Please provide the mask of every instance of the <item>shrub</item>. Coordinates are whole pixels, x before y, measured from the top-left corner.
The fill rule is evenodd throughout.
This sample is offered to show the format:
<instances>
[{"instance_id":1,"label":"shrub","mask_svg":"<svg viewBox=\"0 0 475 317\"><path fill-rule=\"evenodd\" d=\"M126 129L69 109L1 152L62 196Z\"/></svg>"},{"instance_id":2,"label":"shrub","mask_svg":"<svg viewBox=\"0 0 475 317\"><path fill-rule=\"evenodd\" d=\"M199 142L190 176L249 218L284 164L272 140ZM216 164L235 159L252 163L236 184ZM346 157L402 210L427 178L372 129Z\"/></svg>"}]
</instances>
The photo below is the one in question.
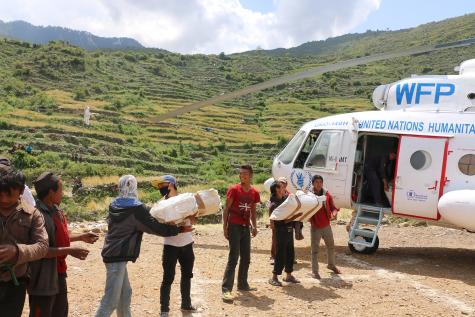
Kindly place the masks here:
<instances>
[{"instance_id":1,"label":"shrub","mask_svg":"<svg viewBox=\"0 0 475 317\"><path fill-rule=\"evenodd\" d=\"M13 154L12 160L12 164L16 167L15 168L22 170L22 169L31 168L35 168L40 166L40 164L37 159L37 158L23 151L18 151Z\"/></svg>"},{"instance_id":2,"label":"shrub","mask_svg":"<svg viewBox=\"0 0 475 317\"><path fill-rule=\"evenodd\" d=\"M90 95L89 90L83 87L79 87L81 88L76 88L73 93L73 99L78 101L82 101L86 99L86 97L89 97Z\"/></svg>"}]
</instances>

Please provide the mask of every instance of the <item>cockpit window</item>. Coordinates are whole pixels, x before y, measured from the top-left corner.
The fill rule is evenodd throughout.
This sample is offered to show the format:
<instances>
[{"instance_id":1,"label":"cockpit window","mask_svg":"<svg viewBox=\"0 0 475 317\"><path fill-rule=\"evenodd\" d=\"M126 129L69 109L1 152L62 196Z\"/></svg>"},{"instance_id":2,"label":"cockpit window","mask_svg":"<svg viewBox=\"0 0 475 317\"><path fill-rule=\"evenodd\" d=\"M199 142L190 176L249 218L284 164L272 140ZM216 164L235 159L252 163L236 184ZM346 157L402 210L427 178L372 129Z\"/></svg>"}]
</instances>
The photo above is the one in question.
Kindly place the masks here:
<instances>
[{"instance_id":1,"label":"cockpit window","mask_svg":"<svg viewBox=\"0 0 475 317\"><path fill-rule=\"evenodd\" d=\"M306 134L305 131L299 131L294 137L280 154L279 159L282 163L286 164L290 164L297 153L301 145L304 140Z\"/></svg>"},{"instance_id":2,"label":"cockpit window","mask_svg":"<svg viewBox=\"0 0 475 317\"><path fill-rule=\"evenodd\" d=\"M303 168L304 164L313 148L318 138L319 133L320 134L321 130L312 130L308 135L301 149L299 154L295 160L294 163L294 168Z\"/></svg>"},{"instance_id":3,"label":"cockpit window","mask_svg":"<svg viewBox=\"0 0 475 317\"><path fill-rule=\"evenodd\" d=\"M340 149L341 131L323 131L319 136L314 147L307 160L305 165L307 168L330 169L334 170L336 168L336 164L339 154Z\"/></svg>"}]
</instances>

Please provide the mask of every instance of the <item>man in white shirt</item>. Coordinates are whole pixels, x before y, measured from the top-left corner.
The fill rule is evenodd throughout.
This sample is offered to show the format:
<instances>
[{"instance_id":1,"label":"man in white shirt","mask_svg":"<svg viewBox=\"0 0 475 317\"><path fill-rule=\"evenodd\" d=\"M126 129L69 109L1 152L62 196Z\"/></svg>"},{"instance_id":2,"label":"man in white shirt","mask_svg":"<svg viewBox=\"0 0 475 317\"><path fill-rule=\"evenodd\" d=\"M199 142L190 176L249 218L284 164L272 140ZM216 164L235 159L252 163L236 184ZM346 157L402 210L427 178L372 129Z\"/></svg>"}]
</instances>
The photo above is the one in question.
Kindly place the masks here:
<instances>
[{"instance_id":1,"label":"man in white shirt","mask_svg":"<svg viewBox=\"0 0 475 317\"><path fill-rule=\"evenodd\" d=\"M194 255L193 248L193 237L191 232L185 232L172 237L164 237L164 246L162 258L162 265L164 273L160 291L161 317L165 317L169 315L169 307L171 286L175 276L176 263L180 262L181 272L181 280L180 284L181 298L181 310L185 312L195 312L196 308L192 305L190 293L191 287L191 279L193 276ZM152 186L158 189L164 198L167 199L178 195L176 178L170 175L166 175L152 181ZM184 225L191 225L196 220L194 218L186 220Z\"/></svg>"}]
</instances>

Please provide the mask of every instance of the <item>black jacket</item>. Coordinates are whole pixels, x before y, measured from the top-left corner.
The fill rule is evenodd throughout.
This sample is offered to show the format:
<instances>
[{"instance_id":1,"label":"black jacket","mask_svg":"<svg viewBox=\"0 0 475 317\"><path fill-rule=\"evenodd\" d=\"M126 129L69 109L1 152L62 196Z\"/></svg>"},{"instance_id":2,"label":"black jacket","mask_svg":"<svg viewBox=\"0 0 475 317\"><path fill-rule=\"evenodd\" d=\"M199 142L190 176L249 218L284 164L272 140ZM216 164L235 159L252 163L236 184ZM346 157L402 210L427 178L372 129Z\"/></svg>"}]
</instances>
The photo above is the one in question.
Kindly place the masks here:
<instances>
[{"instance_id":1,"label":"black jacket","mask_svg":"<svg viewBox=\"0 0 475 317\"><path fill-rule=\"evenodd\" d=\"M163 236L172 236L177 235L180 231L177 226L162 224L150 215L149 210L144 204L138 206L121 208L116 207L109 205L109 215L107 219L108 225L108 231L105 238L103 250L101 254L105 263L130 261L135 262L139 255L143 232Z\"/></svg>"}]
</instances>

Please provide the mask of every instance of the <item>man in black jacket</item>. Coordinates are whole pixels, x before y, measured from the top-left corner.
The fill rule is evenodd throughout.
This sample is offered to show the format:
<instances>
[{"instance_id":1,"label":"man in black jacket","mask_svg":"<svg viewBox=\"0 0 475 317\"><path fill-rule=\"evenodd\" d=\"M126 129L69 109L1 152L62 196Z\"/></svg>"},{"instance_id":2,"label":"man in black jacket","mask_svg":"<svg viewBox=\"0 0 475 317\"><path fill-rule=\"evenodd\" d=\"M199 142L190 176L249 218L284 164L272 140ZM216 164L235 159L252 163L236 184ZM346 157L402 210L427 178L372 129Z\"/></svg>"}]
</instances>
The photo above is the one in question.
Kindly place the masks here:
<instances>
[{"instance_id":1,"label":"man in black jacket","mask_svg":"<svg viewBox=\"0 0 475 317\"><path fill-rule=\"evenodd\" d=\"M179 227L160 223L151 216L148 209L143 203L138 200L137 186L137 182L134 176L130 175L125 175L120 178L119 183L119 197L114 200L109 207L108 226L108 232L106 235L103 249L101 253L106 266L107 274L106 280L105 293L96 312L96 317L110 316L113 311L117 309L117 317L127 317L131 316L131 312L130 307L132 290L129 282L127 270L127 261L135 262L139 255L143 232L163 236L174 236L181 232L186 232L191 231L191 227Z\"/></svg>"},{"instance_id":2,"label":"man in black jacket","mask_svg":"<svg viewBox=\"0 0 475 317\"><path fill-rule=\"evenodd\" d=\"M365 162L365 169L366 179L370 187L369 190L373 199L374 204L379 207L384 207L389 206L388 202L383 192L389 190L389 183L388 176L392 176L394 173L395 161L397 156L395 151L393 150L386 154L382 154L376 153L369 155Z\"/></svg>"}]
</instances>

